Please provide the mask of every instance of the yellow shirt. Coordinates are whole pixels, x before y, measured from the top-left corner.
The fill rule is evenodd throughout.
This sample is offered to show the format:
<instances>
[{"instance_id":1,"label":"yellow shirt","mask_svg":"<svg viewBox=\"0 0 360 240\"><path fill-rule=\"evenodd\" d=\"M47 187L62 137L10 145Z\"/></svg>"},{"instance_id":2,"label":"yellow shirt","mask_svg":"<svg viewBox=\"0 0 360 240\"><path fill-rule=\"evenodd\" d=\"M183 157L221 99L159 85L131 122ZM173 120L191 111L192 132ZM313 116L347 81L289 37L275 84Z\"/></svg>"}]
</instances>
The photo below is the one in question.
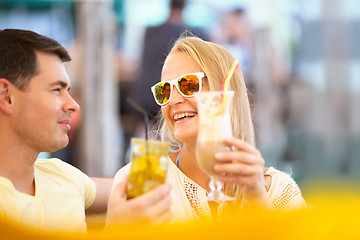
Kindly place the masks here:
<instances>
[{"instance_id":1,"label":"yellow shirt","mask_svg":"<svg viewBox=\"0 0 360 240\"><path fill-rule=\"evenodd\" d=\"M95 199L96 193L95 185L89 177L76 168L58 159L37 159L34 165L35 187L35 196L31 196L17 191L11 181L5 177L0 177L0 216L14 220L20 223L34 228L48 230L75 231L86 231L85 213L85 209L89 207Z\"/></svg>"}]
</instances>

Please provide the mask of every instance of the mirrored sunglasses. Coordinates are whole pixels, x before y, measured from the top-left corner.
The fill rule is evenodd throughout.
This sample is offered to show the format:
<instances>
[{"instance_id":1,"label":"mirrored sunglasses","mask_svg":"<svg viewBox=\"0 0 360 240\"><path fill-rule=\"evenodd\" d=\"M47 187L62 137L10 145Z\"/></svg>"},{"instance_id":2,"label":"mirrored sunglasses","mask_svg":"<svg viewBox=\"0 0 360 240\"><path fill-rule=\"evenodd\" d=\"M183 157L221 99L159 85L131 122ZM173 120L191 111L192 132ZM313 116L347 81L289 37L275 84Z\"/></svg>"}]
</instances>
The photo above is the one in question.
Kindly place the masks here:
<instances>
[{"instance_id":1,"label":"mirrored sunglasses","mask_svg":"<svg viewBox=\"0 0 360 240\"><path fill-rule=\"evenodd\" d=\"M185 74L173 80L169 81L163 81L158 83L151 87L151 90L154 96L155 100L158 105L163 105L169 102L173 92L173 86L175 86L180 94L185 97L192 97L201 91L202 83L202 78L206 77L206 74L202 72L195 73L191 73Z\"/></svg>"}]
</instances>

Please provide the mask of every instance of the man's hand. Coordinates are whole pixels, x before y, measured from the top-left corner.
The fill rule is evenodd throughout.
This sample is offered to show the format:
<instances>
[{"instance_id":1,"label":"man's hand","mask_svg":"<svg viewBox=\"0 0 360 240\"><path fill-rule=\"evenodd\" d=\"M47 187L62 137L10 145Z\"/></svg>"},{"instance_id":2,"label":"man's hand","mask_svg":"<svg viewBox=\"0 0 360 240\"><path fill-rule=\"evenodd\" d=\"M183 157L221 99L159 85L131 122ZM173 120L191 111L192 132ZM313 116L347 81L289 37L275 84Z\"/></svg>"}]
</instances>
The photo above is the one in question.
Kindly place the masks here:
<instances>
[{"instance_id":1,"label":"man's hand","mask_svg":"<svg viewBox=\"0 0 360 240\"><path fill-rule=\"evenodd\" d=\"M126 201L125 197L127 178L124 179L124 180L116 185L111 194L109 199L107 216L106 223L107 226L122 224L137 223L144 223L161 224L169 221L172 216L169 208L171 204L170 191L170 184L164 184L148 192L143 195Z\"/></svg>"}]
</instances>

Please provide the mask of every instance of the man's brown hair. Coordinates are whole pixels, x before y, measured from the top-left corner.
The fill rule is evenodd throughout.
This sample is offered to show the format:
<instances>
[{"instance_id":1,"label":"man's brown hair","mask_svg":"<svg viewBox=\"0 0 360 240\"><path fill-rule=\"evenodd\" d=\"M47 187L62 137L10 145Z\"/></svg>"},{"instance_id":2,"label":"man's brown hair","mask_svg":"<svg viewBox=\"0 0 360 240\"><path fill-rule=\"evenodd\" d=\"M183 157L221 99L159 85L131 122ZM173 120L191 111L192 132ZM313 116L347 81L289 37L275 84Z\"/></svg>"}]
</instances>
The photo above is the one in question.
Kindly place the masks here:
<instances>
[{"instance_id":1,"label":"man's brown hair","mask_svg":"<svg viewBox=\"0 0 360 240\"><path fill-rule=\"evenodd\" d=\"M62 62L67 62L71 61L71 57L65 48L57 41L45 36L36 33L32 31L16 29L5 29L0 31L0 78L5 78L19 89L25 91L29 85L30 81L38 72L38 66L36 52L41 52L58 55Z\"/></svg>"}]
</instances>

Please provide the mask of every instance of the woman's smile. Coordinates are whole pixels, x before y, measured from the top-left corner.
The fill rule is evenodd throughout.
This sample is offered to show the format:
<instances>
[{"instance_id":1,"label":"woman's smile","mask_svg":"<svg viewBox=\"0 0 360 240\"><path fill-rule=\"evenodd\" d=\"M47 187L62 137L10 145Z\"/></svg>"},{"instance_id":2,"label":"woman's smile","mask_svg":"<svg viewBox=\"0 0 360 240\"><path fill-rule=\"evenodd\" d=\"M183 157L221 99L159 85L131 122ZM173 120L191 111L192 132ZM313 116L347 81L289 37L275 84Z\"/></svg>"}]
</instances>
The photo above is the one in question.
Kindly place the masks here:
<instances>
[{"instance_id":1,"label":"woman's smile","mask_svg":"<svg viewBox=\"0 0 360 240\"><path fill-rule=\"evenodd\" d=\"M177 113L173 115L173 119L177 122L181 122L179 121L184 120L191 118L192 118L197 115L197 113L192 111L188 112Z\"/></svg>"}]
</instances>

